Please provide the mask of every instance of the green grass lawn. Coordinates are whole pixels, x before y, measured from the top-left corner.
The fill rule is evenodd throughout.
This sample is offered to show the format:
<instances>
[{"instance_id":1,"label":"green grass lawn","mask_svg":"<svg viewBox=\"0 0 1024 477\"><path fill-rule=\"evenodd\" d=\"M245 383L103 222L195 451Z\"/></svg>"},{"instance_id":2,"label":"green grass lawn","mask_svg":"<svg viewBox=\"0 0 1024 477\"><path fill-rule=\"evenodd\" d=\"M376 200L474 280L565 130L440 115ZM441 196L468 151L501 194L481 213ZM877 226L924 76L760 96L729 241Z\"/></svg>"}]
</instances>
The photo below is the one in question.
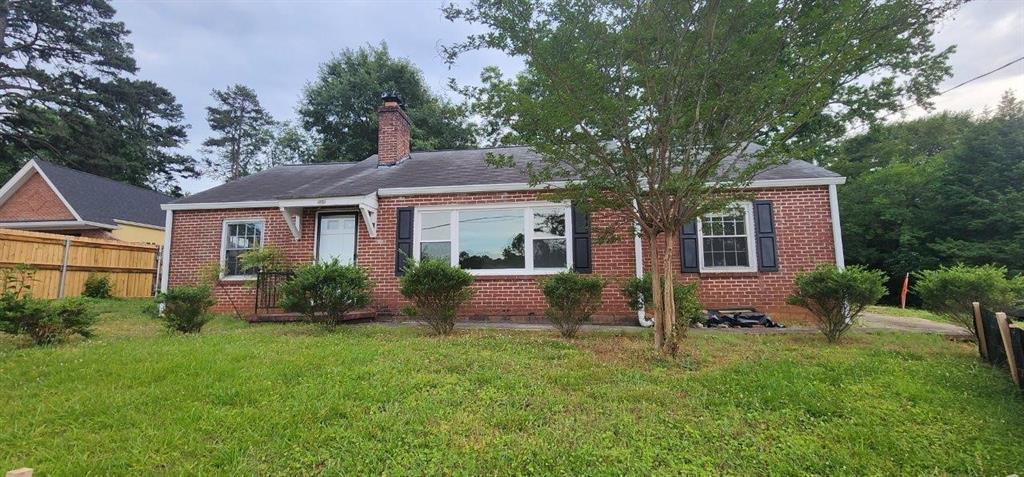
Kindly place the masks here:
<instances>
[{"instance_id":1,"label":"green grass lawn","mask_svg":"<svg viewBox=\"0 0 1024 477\"><path fill-rule=\"evenodd\" d=\"M908 308L904 309L894 306L872 306L867 308L867 312L880 314L890 316L919 318L942 323L950 323L950 321L944 317L932 313L926 310L914 308Z\"/></svg>"},{"instance_id":2,"label":"green grass lawn","mask_svg":"<svg viewBox=\"0 0 1024 477\"><path fill-rule=\"evenodd\" d=\"M125 474L289 474L634 474L1005 475L1023 470L1024 401L1016 394L1007 373L978 363L974 346L930 335L853 334L845 344L830 347L819 336L803 334L761 336L709 331L690 335L678 360L660 359L649 350L650 334L592 333L568 342L554 333L499 330L461 331L450 337L430 337L423 329L377 325L344 327L331 334L307 325L247 325L221 317L199 336L168 335L154 322L140 317L138 302L99 302L105 312L97 337L48 348L31 348L9 338L0 341L0 472L27 465L40 475Z\"/></svg>"}]
</instances>

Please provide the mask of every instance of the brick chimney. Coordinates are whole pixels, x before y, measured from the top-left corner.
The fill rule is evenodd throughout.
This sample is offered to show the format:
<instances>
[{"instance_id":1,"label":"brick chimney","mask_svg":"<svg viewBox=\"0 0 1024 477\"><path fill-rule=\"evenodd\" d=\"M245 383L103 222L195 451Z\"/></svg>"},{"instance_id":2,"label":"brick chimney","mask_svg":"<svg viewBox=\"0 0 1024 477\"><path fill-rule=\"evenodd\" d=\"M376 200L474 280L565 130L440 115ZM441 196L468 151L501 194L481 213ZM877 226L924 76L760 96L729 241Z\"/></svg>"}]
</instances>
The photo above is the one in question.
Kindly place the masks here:
<instances>
[{"instance_id":1,"label":"brick chimney","mask_svg":"<svg viewBox=\"0 0 1024 477\"><path fill-rule=\"evenodd\" d=\"M411 122L404 110L403 101L396 95L385 95L382 99L383 103L378 112L379 131L378 136L378 167L384 167L396 165L409 156L410 150L411 128Z\"/></svg>"}]
</instances>

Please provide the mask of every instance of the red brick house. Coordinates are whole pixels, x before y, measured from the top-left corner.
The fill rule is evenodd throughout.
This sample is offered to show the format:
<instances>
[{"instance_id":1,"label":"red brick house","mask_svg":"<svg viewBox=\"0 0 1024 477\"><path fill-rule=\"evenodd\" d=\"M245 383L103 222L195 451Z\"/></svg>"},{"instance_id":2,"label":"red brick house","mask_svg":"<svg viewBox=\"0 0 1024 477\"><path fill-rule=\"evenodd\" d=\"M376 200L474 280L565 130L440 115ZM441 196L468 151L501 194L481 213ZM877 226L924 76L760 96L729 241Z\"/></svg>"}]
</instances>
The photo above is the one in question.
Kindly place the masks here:
<instances>
[{"instance_id":1,"label":"red brick house","mask_svg":"<svg viewBox=\"0 0 1024 477\"><path fill-rule=\"evenodd\" d=\"M157 192L51 163L40 159L34 159L29 161L0 188L0 227L77 236L112 239L134 242L164 243L164 215L160 206L174 199Z\"/></svg>"},{"instance_id":2,"label":"red brick house","mask_svg":"<svg viewBox=\"0 0 1024 477\"><path fill-rule=\"evenodd\" d=\"M595 322L635 323L637 319L618 290L622 281L644 271L642 244L626 226L617 242L592 243L589 227L621 223L614 211L598 211L587 217L567 203L546 202L542 190L562 184L553 183L531 188L519 169L492 168L485 159L489 151L513 156L519 164L541 159L527 148L409 152L410 122L398 103L388 98L380 109L379 153L356 163L280 166L164 205L167 234L162 287L192 283L203 266L219 261L225 272L217 292L220 309L229 310L228 297L245 310L255 310L256 291L244 283L255 278L239 268L237 256L246 250L273 244L298 263L332 257L367 268L375 284L373 310L382 315L397 314L405 304L397 289L404 255L446 259L476 275L476 296L464 312L467 318L525 320L543 318L544 302L537 286L538 277L568 269L597 274L610 279L602 312ZM795 273L822 263L843 263L836 190L845 178L807 162L793 161L761 173L750 186L757 198L728 212L710 215L683 230L675 261L681 280L700 280L700 296L707 307L754 306L782 315L794 312L784 304Z\"/></svg>"}]
</instances>

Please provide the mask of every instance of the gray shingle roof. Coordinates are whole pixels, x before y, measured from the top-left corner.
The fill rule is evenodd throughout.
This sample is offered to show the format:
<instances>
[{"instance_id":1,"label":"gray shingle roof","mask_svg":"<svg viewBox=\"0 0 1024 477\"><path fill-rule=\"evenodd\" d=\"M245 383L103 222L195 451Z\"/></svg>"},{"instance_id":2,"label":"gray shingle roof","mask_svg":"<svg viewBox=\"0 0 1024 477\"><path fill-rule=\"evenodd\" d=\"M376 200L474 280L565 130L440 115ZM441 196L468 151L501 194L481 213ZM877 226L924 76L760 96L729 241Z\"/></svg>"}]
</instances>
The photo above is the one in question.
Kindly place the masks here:
<instances>
[{"instance_id":1,"label":"gray shingle roof","mask_svg":"<svg viewBox=\"0 0 1024 477\"><path fill-rule=\"evenodd\" d=\"M127 184L107 178L60 166L38 159L34 159L37 165L79 215L86 221L115 225L114 219L164 227L165 213L160 209L161 204L172 202L173 198L151 190Z\"/></svg>"},{"instance_id":2,"label":"gray shingle roof","mask_svg":"<svg viewBox=\"0 0 1024 477\"><path fill-rule=\"evenodd\" d=\"M539 162L541 157L526 147L505 147L501 148L415 152L396 166L378 168L376 155L355 163L345 163L279 166L260 173L233 181L175 201L182 204L351 196L368 194L386 188L428 187L523 183L528 181L520 168L529 162ZM762 180L823 178L839 177L839 175L818 166L803 161L795 160L762 172L756 178ZM486 162L487 153L493 153L513 156L517 168L495 168Z\"/></svg>"}]
</instances>

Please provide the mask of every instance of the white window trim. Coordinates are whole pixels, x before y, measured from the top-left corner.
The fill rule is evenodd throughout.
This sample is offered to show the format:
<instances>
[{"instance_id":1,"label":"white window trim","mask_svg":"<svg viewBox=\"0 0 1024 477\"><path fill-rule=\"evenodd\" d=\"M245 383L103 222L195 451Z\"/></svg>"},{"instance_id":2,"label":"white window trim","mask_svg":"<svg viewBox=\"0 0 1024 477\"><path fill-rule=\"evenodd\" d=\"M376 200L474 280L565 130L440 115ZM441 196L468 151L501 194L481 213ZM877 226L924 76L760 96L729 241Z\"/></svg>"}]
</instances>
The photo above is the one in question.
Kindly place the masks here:
<instances>
[{"instance_id":1,"label":"white window trim","mask_svg":"<svg viewBox=\"0 0 1024 477\"><path fill-rule=\"evenodd\" d=\"M551 202L534 201L530 202L521 202L486 204L452 205L416 207L414 216L413 257L416 261L420 260L422 214L426 212L440 212L447 211L451 212L449 225L450 235L450 264L458 267L459 237L458 210L503 209L522 209L524 216L524 248L528 249L525 254L525 267L521 269L488 269L482 270L466 269L466 271L476 276L497 276L520 275L525 276L554 274L573 269L573 248L572 211L570 202ZM565 209L566 239L566 266L555 268L534 268L532 248L533 240L533 208L561 207ZM443 240L429 240L425 242L443 242Z\"/></svg>"},{"instance_id":2,"label":"white window trim","mask_svg":"<svg viewBox=\"0 0 1024 477\"><path fill-rule=\"evenodd\" d=\"M266 227L265 220L261 218L249 218L247 219L228 219L223 221L220 251L220 280L225 281L245 281L257 279L255 275L226 275L226 252L228 225L237 224L257 223L261 225L261 239L259 249L263 249L265 245Z\"/></svg>"},{"instance_id":3,"label":"white window trim","mask_svg":"<svg viewBox=\"0 0 1024 477\"><path fill-rule=\"evenodd\" d=\"M756 233L754 225L753 208L752 202L745 202L733 203L730 207L740 207L744 210L746 226L746 232L748 256L748 262L749 266L744 267L736 266L706 266L704 262L704 237L702 223L700 217L697 222L698 242L699 249L698 251L699 269L701 273L739 273L758 272L756 244ZM705 214L709 216L727 216L729 212L720 212L722 213Z\"/></svg>"},{"instance_id":4,"label":"white window trim","mask_svg":"<svg viewBox=\"0 0 1024 477\"><path fill-rule=\"evenodd\" d=\"M359 217L360 213L358 209L332 209L318 210L315 215L314 230L314 245L313 250L314 258L314 262L320 263L319 253L320 233L319 227L320 225L321 215L353 215L356 221L355 240L355 247L353 260L353 265L357 264L358 250L359 242L358 237Z\"/></svg>"}]
</instances>

